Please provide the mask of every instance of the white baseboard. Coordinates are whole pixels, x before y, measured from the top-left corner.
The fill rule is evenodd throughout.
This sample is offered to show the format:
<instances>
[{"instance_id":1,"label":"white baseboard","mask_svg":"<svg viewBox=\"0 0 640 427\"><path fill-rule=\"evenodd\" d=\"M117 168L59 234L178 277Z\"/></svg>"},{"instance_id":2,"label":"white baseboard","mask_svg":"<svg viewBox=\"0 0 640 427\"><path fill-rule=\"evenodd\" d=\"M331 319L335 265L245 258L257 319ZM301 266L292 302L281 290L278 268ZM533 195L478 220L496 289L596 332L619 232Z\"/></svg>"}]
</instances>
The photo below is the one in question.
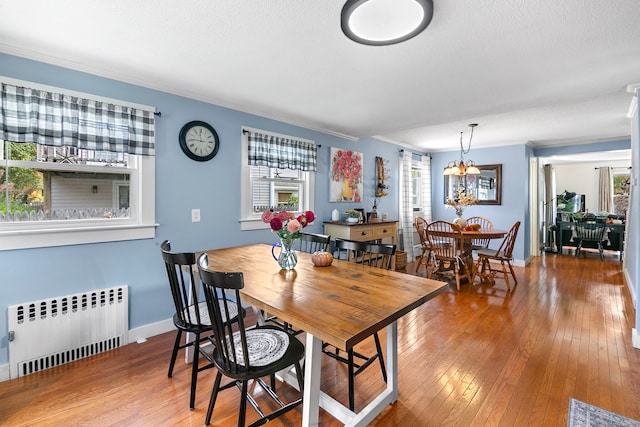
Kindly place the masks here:
<instances>
[{"instance_id":1,"label":"white baseboard","mask_svg":"<svg viewBox=\"0 0 640 427\"><path fill-rule=\"evenodd\" d=\"M0 365L0 382L9 380L10 378L10 368L9 364L3 364L5 365Z\"/></svg>"},{"instance_id":2,"label":"white baseboard","mask_svg":"<svg viewBox=\"0 0 640 427\"><path fill-rule=\"evenodd\" d=\"M128 341L129 343L138 342L144 342L147 338L167 332L175 329L172 319L167 319L162 321L150 324L144 325L140 327L133 329L129 329Z\"/></svg>"}]
</instances>

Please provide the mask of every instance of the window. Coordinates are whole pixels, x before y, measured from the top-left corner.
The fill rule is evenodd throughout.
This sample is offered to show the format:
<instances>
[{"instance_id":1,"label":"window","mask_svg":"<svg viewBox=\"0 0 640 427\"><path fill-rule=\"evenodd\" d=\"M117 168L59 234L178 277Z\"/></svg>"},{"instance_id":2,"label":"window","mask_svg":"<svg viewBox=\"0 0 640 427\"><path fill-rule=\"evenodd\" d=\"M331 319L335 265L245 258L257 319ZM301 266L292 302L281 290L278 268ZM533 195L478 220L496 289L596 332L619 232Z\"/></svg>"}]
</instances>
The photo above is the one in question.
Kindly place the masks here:
<instances>
[{"instance_id":1,"label":"window","mask_svg":"<svg viewBox=\"0 0 640 427\"><path fill-rule=\"evenodd\" d=\"M415 160L412 160L411 175L411 201L414 211L423 209L422 196L423 192L422 187L422 167L421 162Z\"/></svg>"},{"instance_id":2,"label":"window","mask_svg":"<svg viewBox=\"0 0 640 427\"><path fill-rule=\"evenodd\" d=\"M138 150L153 154L153 112L147 109L145 117L151 116L151 126L145 121L145 132L151 135L151 144L140 149L149 139L125 139L130 145L121 150L122 141L121 134L141 132L140 130L102 120L101 112L90 111L92 121L79 112L81 131L74 129L72 142L65 138L72 132L65 128L62 132L59 126L69 126L76 117L67 104L76 102L80 109L93 102L99 110L104 107L103 101L84 99L85 94L58 93L61 89L45 87L26 82L14 83L0 77L2 84L3 109L0 120L4 128L0 136L0 250L150 238L155 236L155 164L153 155L138 154ZM65 108L51 112L51 106L47 104L46 116L38 99L64 99ZM140 107L122 107L115 105L116 117L118 112ZM21 121L24 116L39 119L26 124ZM109 100L110 116L113 116L113 103L119 101ZM55 139L63 134L64 143ZM99 130L93 135L88 127ZM55 118L65 121L62 125ZM114 128L118 135L113 137Z\"/></svg>"},{"instance_id":3,"label":"window","mask_svg":"<svg viewBox=\"0 0 640 427\"><path fill-rule=\"evenodd\" d=\"M620 215L625 215L628 209L631 177L630 173L627 171L620 173L616 173L614 169L613 180L613 199L614 213Z\"/></svg>"},{"instance_id":4,"label":"window","mask_svg":"<svg viewBox=\"0 0 640 427\"><path fill-rule=\"evenodd\" d=\"M306 171L293 168L302 167L299 162L289 160L288 164L277 167L262 165L249 165L250 139L251 133L263 135L280 140L294 140L300 143L301 139L245 128L242 135L242 174L241 178L242 194L242 207L241 230L247 230L269 228L268 224L261 223L261 213L269 209L290 211L296 213L301 213L308 210L313 210L315 170ZM313 144L313 156L315 156L315 142L303 140L304 145ZM283 150L275 150L275 161ZM300 154L301 150L294 148L295 153ZM315 168L315 164L309 168ZM268 157L263 153L263 157Z\"/></svg>"}]
</instances>

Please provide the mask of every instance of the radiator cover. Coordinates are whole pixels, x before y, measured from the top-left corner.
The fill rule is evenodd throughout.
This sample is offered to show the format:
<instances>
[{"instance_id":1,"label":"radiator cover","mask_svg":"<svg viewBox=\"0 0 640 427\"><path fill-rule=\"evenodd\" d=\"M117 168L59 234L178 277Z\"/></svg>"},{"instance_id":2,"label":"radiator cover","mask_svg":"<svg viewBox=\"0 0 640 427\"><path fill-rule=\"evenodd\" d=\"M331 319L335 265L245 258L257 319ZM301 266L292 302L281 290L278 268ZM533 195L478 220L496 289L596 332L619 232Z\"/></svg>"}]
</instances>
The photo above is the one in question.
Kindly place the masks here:
<instances>
[{"instance_id":1,"label":"radiator cover","mask_svg":"<svg viewBox=\"0 0 640 427\"><path fill-rule=\"evenodd\" d=\"M119 286L8 306L10 378L15 378L54 367L119 347L128 343L128 286Z\"/></svg>"}]
</instances>

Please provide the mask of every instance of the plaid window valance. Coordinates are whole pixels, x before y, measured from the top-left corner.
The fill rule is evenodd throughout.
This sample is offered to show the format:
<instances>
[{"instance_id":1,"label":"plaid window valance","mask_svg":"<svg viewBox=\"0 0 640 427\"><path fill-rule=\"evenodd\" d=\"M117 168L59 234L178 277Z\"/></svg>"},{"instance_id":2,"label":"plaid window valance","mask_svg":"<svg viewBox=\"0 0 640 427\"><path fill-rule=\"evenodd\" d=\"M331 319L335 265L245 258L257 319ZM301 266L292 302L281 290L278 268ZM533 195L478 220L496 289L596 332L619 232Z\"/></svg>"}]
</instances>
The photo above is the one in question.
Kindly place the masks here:
<instances>
[{"instance_id":1,"label":"plaid window valance","mask_svg":"<svg viewBox=\"0 0 640 427\"><path fill-rule=\"evenodd\" d=\"M51 146L69 146L87 150L117 152L139 155L155 155L155 120L154 113L150 111L62 94L33 89L2 83L1 89L0 128L0 140L15 142L34 143Z\"/></svg>"},{"instance_id":2,"label":"plaid window valance","mask_svg":"<svg viewBox=\"0 0 640 427\"><path fill-rule=\"evenodd\" d=\"M291 137L279 136L271 134L245 130L242 131L248 134L248 161L250 166L266 166L274 168L299 170L306 171L317 171L317 148L315 142L309 141L297 140Z\"/></svg>"}]
</instances>

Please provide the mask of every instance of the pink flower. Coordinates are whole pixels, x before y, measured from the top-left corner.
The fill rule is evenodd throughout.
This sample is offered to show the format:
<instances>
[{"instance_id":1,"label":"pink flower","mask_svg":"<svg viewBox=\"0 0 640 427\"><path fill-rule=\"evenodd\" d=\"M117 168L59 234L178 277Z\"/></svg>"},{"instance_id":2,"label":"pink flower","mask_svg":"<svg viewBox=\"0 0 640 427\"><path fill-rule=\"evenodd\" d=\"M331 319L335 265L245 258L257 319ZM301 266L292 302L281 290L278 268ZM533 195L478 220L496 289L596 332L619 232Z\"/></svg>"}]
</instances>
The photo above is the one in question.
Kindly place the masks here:
<instances>
[{"instance_id":1,"label":"pink flower","mask_svg":"<svg viewBox=\"0 0 640 427\"><path fill-rule=\"evenodd\" d=\"M270 224L270 228L281 238L291 242L296 239L301 237L301 230L311 223L315 218L313 211L307 211L296 218L294 214L290 212L283 211L277 212L267 211L262 213L261 219L265 222Z\"/></svg>"},{"instance_id":2,"label":"pink flower","mask_svg":"<svg viewBox=\"0 0 640 427\"><path fill-rule=\"evenodd\" d=\"M270 222L273 217L273 212L269 210L263 212L261 218L264 223L270 223Z\"/></svg>"},{"instance_id":3,"label":"pink flower","mask_svg":"<svg viewBox=\"0 0 640 427\"><path fill-rule=\"evenodd\" d=\"M287 230L292 233L294 233L300 231L302 228L302 226L300 222L296 219L291 219L287 224Z\"/></svg>"},{"instance_id":4,"label":"pink flower","mask_svg":"<svg viewBox=\"0 0 640 427\"><path fill-rule=\"evenodd\" d=\"M280 219L283 222L294 218L294 215L291 213L285 211L281 211L276 214L276 217Z\"/></svg>"}]
</instances>

